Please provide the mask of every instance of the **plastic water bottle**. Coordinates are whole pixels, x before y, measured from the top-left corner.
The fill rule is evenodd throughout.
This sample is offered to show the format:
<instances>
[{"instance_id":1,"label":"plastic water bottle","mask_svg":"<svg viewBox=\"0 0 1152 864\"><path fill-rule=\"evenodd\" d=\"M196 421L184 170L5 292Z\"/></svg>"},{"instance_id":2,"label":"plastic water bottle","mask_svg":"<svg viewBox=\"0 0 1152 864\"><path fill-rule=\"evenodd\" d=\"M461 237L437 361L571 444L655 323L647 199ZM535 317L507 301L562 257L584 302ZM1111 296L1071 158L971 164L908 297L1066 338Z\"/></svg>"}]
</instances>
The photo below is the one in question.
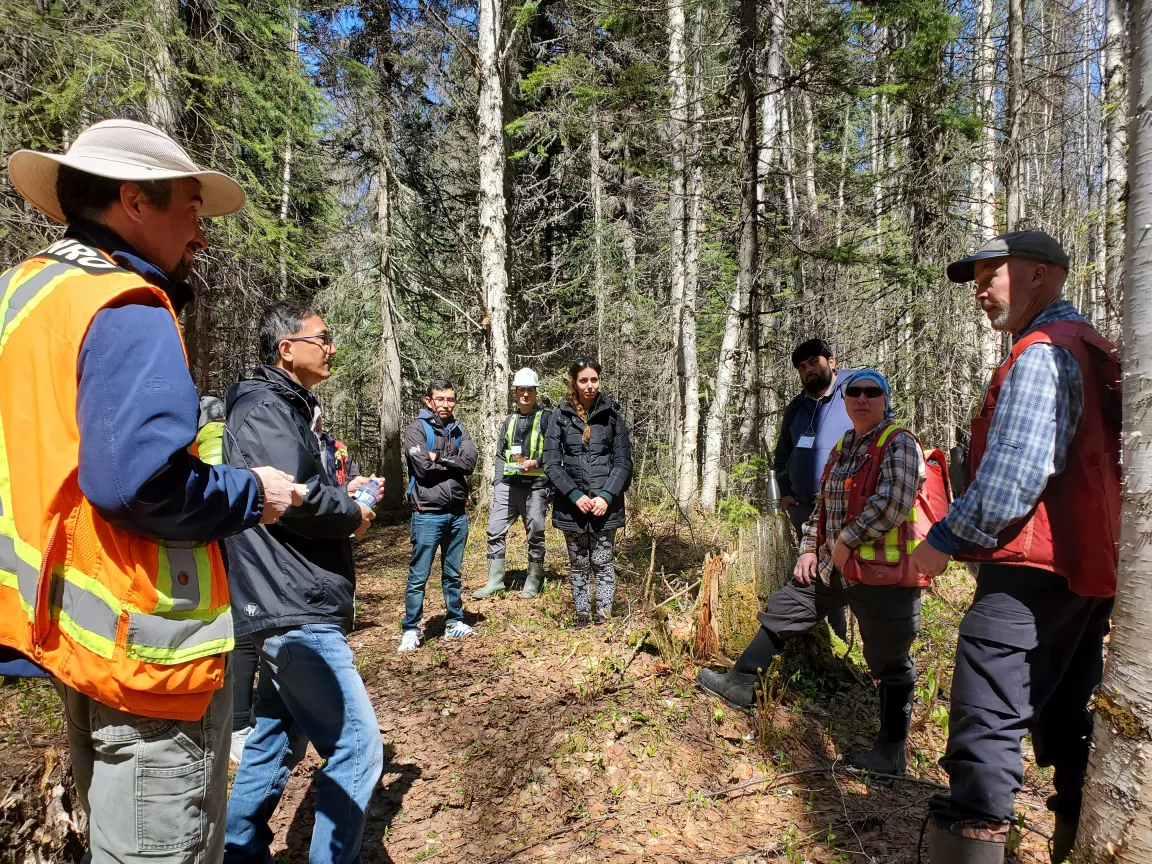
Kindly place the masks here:
<instances>
[{"instance_id":1,"label":"plastic water bottle","mask_svg":"<svg viewBox=\"0 0 1152 864\"><path fill-rule=\"evenodd\" d=\"M380 497L380 487L377 479L372 479L359 488L353 499L358 503L372 510Z\"/></svg>"}]
</instances>

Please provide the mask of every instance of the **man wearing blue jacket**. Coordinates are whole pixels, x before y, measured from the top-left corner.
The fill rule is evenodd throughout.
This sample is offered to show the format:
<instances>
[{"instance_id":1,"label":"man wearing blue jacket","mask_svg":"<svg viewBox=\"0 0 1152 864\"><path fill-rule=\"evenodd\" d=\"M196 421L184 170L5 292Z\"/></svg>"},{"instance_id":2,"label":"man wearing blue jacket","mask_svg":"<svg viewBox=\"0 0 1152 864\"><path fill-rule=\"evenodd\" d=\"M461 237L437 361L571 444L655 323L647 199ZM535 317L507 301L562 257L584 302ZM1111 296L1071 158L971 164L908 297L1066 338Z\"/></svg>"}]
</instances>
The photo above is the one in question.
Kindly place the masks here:
<instances>
[{"instance_id":1,"label":"man wearing blue jacket","mask_svg":"<svg viewBox=\"0 0 1152 864\"><path fill-rule=\"evenodd\" d=\"M837 370L835 357L830 344L816 337L798 345L792 355L792 363L800 378L803 389L785 408L774 457L774 468L781 491L781 503L788 513L798 537L803 537L803 525L811 517L823 470L835 445L852 426L839 388L852 376L851 370ZM828 621L834 632L843 640L847 634L845 609L841 605L829 614Z\"/></svg>"}]
</instances>

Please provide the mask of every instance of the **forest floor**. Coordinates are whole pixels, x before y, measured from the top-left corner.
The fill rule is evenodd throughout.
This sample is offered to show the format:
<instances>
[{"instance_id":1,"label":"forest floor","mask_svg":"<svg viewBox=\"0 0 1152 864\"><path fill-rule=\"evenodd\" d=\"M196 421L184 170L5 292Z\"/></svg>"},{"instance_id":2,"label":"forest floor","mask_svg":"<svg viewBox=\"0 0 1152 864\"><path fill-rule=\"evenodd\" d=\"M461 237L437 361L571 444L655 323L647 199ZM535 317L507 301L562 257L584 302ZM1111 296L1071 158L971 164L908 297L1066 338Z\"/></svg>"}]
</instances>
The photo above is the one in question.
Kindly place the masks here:
<instances>
[{"instance_id":1,"label":"forest floor","mask_svg":"<svg viewBox=\"0 0 1152 864\"><path fill-rule=\"evenodd\" d=\"M366 820L365 862L721 862L914 862L927 802L945 779L936 762L944 747L950 654L971 582L963 571L951 571L926 597L918 658L920 673L908 778L870 782L844 770L844 756L870 744L879 706L855 644L849 653L827 636L797 641L773 673L768 695L757 712L735 712L699 691L693 681L697 665L667 638L667 627L638 603L652 538L632 532L619 541L620 582L615 616L605 626L573 630L570 594L563 578L563 542L550 528L547 588L535 601L523 601L515 591L494 600L464 602L476 638L445 643L438 574L431 580L425 606L426 644L411 655L396 654L409 548L406 523L374 527L359 552L358 627L349 638L376 709L385 746L385 773ZM62 755L61 727L55 694L42 682L0 685L0 793ZM313 780L321 762L312 750L293 776L273 820L278 862L306 862L314 810ZM1046 862L1051 820L1044 806L1050 776L1028 761L1018 810L1024 823L1017 860ZM657 539L657 562L666 572L692 578L704 554L671 530ZM469 593L484 582L484 526L473 524L464 579ZM509 574L522 582L524 562L523 530L517 525L510 538Z\"/></svg>"}]
</instances>

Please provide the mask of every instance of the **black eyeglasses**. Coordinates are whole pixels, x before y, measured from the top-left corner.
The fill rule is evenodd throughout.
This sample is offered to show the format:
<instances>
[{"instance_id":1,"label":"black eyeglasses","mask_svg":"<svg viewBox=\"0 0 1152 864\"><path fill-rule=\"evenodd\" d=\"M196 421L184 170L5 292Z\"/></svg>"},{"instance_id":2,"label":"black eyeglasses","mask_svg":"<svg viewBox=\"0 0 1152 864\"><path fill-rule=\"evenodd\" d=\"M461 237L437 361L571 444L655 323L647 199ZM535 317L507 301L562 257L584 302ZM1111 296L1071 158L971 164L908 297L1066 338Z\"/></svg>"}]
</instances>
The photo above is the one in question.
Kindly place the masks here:
<instances>
[{"instance_id":1,"label":"black eyeglasses","mask_svg":"<svg viewBox=\"0 0 1152 864\"><path fill-rule=\"evenodd\" d=\"M847 387L844 392L848 398L858 398L862 395L870 399L880 398L883 394L883 390L878 387Z\"/></svg>"},{"instance_id":2,"label":"black eyeglasses","mask_svg":"<svg viewBox=\"0 0 1152 864\"><path fill-rule=\"evenodd\" d=\"M324 348L329 348L335 343L332 335L328 332L302 337L286 337L280 341L296 342L297 341L311 341L315 339L321 339L320 345Z\"/></svg>"}]
</instances>

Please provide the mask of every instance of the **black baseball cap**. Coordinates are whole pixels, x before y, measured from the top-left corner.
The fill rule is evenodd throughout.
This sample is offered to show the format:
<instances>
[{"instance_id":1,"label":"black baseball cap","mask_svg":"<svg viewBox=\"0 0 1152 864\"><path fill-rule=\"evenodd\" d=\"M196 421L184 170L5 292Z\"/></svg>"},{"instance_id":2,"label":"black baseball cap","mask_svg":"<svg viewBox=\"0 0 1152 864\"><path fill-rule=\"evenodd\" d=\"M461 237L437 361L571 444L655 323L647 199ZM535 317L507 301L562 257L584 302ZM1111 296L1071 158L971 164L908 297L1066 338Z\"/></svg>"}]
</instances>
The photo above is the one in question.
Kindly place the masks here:
<instances>
[{"instance_id":1,"label":"black baseball cap","mask_svg":"<svg viewBox=\"0 0 1152 864\"><path fill-rule=\"evenodd\" d=\"M978 261L1011 257L1019 257L1054 264L1065 270L1069 270L1069 259L1061 244L1049 234L1041 230L1024 230L1004 233L988 241L972 254L949 264L946 271L948 279L955 283L964 283L974 280L974 264Z\"/></svg>"}]
</instances>

